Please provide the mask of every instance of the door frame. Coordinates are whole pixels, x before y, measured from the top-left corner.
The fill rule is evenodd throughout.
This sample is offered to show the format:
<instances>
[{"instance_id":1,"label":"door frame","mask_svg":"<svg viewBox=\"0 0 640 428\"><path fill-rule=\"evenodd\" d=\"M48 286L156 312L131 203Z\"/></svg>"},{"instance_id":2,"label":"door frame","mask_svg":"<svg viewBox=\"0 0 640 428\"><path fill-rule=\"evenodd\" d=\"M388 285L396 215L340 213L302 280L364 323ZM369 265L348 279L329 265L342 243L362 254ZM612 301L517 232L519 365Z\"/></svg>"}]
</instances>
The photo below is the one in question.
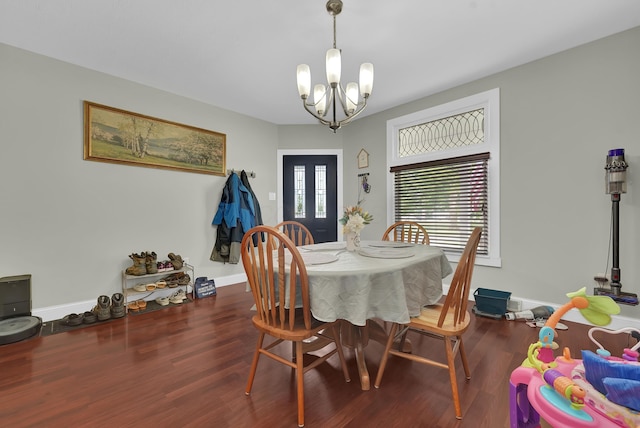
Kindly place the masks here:
<instances>
[{"instance_id":1,"label":"door frame","mask_svg":"<svg viewBox=\"0 0 640 428\"><path fill-rule=\"evenodd\" d=\"M343 201L343 149L279 149L277 152L277 223L283 221L283 157L300 155L304 156L325 155L336 155L337 193L337 219L341 218L341 214L344 210ZM336 222L336 228L338 239L341 240L342 232L339 222Z\"/></svg>"}]
</instances>

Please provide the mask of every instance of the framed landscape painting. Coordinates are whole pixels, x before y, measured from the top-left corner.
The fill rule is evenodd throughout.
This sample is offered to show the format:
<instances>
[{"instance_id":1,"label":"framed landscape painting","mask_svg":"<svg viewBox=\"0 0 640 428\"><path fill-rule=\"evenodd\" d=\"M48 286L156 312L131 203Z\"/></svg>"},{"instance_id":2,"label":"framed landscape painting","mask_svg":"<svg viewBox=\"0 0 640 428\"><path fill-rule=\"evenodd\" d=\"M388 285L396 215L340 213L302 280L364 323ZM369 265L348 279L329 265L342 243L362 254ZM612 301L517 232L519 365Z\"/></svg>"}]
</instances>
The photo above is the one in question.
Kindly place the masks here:
<instances>
[{"instance_id":1,"label":"framed landscape painting","mask_svg":"<svg viewBox=\"0 0 640 428\"><path fill-rule=\"evenodd\" d=\"M225 176L226 134L219 133L102 105L84 101L84 159L96 161L207 174Z\"/></svg>"}]
</instances>

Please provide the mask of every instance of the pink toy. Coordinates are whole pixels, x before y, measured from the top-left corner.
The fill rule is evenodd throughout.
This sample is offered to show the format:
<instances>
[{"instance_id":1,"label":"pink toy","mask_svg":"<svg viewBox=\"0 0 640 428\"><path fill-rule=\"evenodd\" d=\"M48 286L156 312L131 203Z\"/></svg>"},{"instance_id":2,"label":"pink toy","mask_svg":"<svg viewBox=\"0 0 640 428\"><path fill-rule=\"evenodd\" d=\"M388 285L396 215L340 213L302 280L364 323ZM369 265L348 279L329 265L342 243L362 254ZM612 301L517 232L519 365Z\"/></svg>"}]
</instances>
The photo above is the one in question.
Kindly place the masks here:
<instances>
[{"instance_id":1,"label":"pink toy","mask_svg":"<svg viewBox=\"0 0 640 428\"><path fill-rule=\"evenodd\" d=\"M592 387L585 379L582 360L572 358L569 349L565 348L562 356L554 358L553 353L556 333L554 329L563 314L576 307L586 319L595 325L608 325L611 320L610 315L619 313L619 306L609 296L587 296L584 289L566 295L572 300L553 313L539 333L539 340L529 346L527 359L512 372L510 380L510 416L512 428L531 428L540 427L540 417L556 428L609 427L623 426L634 427L640 426L640 414L613 403L608 403L606 398ZM616 359L629 364L637 364L639 344L630 349L626 349L622 357L613 357L594 339L590 330L589 336L598 347L598 355L608 359Z\"/></svg>"}]
</instances>

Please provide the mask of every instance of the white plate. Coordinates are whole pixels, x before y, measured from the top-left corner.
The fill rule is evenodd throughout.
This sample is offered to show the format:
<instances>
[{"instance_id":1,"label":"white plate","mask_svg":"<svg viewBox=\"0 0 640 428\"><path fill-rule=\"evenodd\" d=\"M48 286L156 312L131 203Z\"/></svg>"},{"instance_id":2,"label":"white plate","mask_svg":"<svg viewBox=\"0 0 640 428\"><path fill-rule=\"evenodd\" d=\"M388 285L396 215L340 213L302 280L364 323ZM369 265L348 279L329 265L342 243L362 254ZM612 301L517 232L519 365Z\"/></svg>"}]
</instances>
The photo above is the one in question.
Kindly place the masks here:
<instances>
[{"instance_id":1,"label":"white plate","mask_svg":"<svg viewBox=\"0 0 640 428\"><path fill-rule=\"evenodd\" d=\"M367 257L389 259L402 258L406 258L414 256L414 252L410 250L406 249L390 248L385 249L383 248L360 248L358 251L359 254Z\"/></svg>"},{"instance_id":2,"label":"white plate","mask_svg":"<svg viewBox=\"0 0 640 428\"><path fill-rule=\"evenodd\" d=\"M301 255L306 265L314 265L325 264L334 262L338 260L338 256L334 254L329 253L315 252L308 253L302 253Z\"/></svg>"},{"instance_id":3,"label":"white plate","mask_svg":"<svg viewBox=\"0 0 640 428\"><path fill-rule=\"evenodd\" d=\"M338 241L336 242L328 242L310 245L303 246L299 248L309 251L335 251L342 250L346 248L346 242L342 241Z\"/></svg>"},{"instance_id":4,"label":"white plate","mask_svg":"<svg viewBox=\"0 0 640 428\"><path fill-rule=\"evenodd\" d=\"M414 246L416 244L410 243L391 241L380 241L378 242L369 243L365 244L369 247L380 248L410 248Z\"/></svg>"},{"instance_id":5,"label":"white plate","mask_svg":"<svg viewBox=\"0 0 640 428\"><path fill-rule=\"evenodd\" d=\"M300 254L304 262L307 266L317 265L330 263L334 262L338 260L338 256L334 254L322 252L301 252ZM285 255L285 259L286 263L291 263L292 258L290 253L286 251ZM274 258L276 258L278 254L274 254Z\"/></svg>"}]
</instances>

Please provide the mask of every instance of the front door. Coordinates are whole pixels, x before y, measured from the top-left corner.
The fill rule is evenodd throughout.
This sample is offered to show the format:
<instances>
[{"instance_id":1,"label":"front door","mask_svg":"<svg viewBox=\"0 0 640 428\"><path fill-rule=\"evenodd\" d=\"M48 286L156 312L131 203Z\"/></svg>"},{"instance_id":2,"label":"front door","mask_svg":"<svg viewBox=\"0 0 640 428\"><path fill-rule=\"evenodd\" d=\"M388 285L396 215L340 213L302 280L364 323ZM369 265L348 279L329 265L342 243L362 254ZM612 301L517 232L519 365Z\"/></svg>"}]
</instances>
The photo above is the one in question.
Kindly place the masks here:
<instances>
[{"instance_id":1,"label":"front door","mask_svg":"<svg viewBox=\"0 0 640 428\"><path fill-rule=\"evenodd\" d=\"M285 155L283 159L283 220L293 220L302 223L310 230L316 243L337 241L337 155Z\"/></svg>"}]
</instances>

